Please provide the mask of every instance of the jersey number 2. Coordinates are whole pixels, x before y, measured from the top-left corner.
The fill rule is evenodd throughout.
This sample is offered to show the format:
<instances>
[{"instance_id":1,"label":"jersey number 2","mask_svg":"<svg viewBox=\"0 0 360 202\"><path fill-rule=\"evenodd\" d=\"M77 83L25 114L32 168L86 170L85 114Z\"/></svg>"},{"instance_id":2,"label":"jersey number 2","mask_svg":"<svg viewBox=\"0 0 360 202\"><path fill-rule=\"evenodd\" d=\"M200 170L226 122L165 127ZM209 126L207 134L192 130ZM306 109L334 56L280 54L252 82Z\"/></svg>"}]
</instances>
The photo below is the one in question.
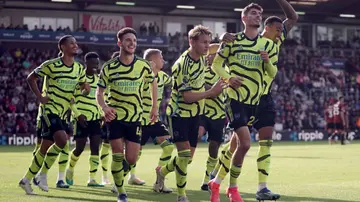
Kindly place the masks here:
<instances>
[{"instance_id":1,"label":"jersey number 2","mask_svg":"<svg viewBox=\"0 0 360 202\"><path fill-rule=\"evenodd\" d=\"M255 116L251 116L249 119L248 123L247 124L248 126L252 126L252 125L255 120Z\"/></svg>"}]
</instances>

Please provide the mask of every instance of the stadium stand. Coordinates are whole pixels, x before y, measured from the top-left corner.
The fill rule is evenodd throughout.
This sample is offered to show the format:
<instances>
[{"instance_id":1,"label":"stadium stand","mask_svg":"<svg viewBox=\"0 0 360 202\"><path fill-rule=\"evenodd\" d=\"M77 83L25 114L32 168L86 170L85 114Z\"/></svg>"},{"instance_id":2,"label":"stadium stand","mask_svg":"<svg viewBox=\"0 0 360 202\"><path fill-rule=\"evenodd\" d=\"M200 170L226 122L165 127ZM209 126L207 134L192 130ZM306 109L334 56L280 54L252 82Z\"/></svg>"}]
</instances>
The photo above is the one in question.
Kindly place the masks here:
<instances>
[{"instance_id":1,"label":"stadium stand","mask_svg":"<svg viewBox=\"0 0 360 202\"><path fill-rule=\"evenodd\" d=\"M358 68L355 64L360 59L357 57L347 59L345 72L336 75L328 68L321 63L321 60L330 56L319 50L314 50L289 40L286 43L281 53L279 65L279 72L273 86L274 98L276 102L277 109L276 130L323 129L325 125L324 116L324 107L329 97L335 97L341 94L345 95L348 106L350 110L351 123L350 128L355 130L360 110L359 99L359 77L353 72L360 72ZM0 90L0 134L5 133L35 133L35 121L37 113L37 107L38 103L29 89L25 79L29 72L46 60L56 56L57 50L52 50L42 51L34 49L15 49L7 51L0 45L0 58L1 70L0 85L5 87ZM164 70L169 73L170 66L181 51L187 48L186 39L186 35L178 33L170 38L170 47L164 53L167 64ZM103 54L103 60L107 60L113 51ZM138 55L142 55L142 50L138 49ZM343 52L347 49L336 49L338 51ZM162 105L162 111L163 113L166 105ZM334 51L333 56L339 53ZM341 55L337 58L344 59ZM166 94L169 95L169 88ZM78 58L81 60L81 54Z\"/></svg>"}]
</instances>

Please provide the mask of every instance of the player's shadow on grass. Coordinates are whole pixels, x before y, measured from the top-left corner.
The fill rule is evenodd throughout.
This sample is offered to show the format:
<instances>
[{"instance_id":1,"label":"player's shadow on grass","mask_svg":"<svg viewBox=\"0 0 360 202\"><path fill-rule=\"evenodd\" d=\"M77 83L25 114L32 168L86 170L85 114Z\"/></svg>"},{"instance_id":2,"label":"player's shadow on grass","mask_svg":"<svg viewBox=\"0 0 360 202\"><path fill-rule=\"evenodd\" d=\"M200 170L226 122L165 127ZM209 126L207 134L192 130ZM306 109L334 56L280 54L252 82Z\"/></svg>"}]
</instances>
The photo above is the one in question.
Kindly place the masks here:
<instances>
[{"instance_id":1,"label":"player's shadow on grass","mask_svg":"<svg viewBox=\"0 0 360 202\"><path fill-rule=\"evenodd\" d=\"M272 156L272 158L276 158L291 159L335 159L337 158L329 157L322 157L306 156Z\"/></svg>"},{"instance_id":2,"label":"player's shadow on grass","mask_svg":"<svg viewBox=\"0 0 360 202\"><path fill-rule=\"evenodd\" d=\"M350 200L346 200L332 199L324 198L306 197L300 197L294 196L282 195L280 199L278 201L284 202L289 201L294 201L299 202L303 201L320 202L351 202ZM256 195L253 193L242 193L241 195L245 202L246 201L257 201L256 199Z\"/></svg>"},{"instance_id":3,"label":"player's shadow on grass","mask_svg":"<svg viewBox=\"0 0 360 202\"><path fill-rule=\"evenodd\" d=\"M91 198L91 196L85 197L87 198L83 197L79 197L63 196L56 196L55 196L48 195L43 197L46 197L50 199L64 199L74 201L80 201L97 202L113 202L114 200L115 199L110 200L112 199L105 199Z\"/></svg>"},{"instance_id":4,"label":"player's shadow on grass","mask_svg":"<svg viewBox=\"0 0 360 202\"><path fill-rule=\"evenodd\" d=\"M107 202L114 201L117 195L110 192L111 187L99 188L87 188L84 186L74 186L68 191L77 192L82 194L86 194L86 197L62 196L51 196L47 195L43 197L54 199L65 199L75 201L86 201L93 202L97 201L102 202ZM166 194L156 193L152 191L152 186L127 186L126 189L129 197L129 201L136 201L140 200L142 201L165 202L177 200L176 199L177 196L176 191L170 194ZM302 197L283 195L279 201L294 201L298 202L302 201L321 202L351 202L348 200L330 199L324 198L306 197ZM190 201L209 201L209 193L204 191L189 190L186 192L188 197ZM241 193L242 196L245 201L258 201L254 198L256 197L254 193ZM228 200L224 193L220 193L221 201L228 201ZM101 199L91 196L99 196L108 197L108 199Z\"/></svg>"}]
</instances>

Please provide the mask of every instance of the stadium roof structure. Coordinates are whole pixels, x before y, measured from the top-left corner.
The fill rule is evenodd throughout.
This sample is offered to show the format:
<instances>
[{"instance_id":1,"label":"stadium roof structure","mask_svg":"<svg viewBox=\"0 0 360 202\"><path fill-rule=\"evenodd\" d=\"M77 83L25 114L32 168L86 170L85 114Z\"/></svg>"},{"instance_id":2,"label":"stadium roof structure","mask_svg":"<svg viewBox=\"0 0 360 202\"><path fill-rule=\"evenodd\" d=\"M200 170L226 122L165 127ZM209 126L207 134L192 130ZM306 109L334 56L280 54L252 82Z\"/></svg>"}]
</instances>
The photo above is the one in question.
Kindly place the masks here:
<instances>
[{"instance_id":1,"label":"stadium roof structure","mask_svg":"<svg viewBox=\"0 0 360 202\"><path fill-rule=\"evenodd\" d=\"M276 0L253 0L255 1L247 0L25 0L21 1L17 0L0 0L2 7L7 8L35 8L33 3L38 2L40 6L53 1L71 2L66 4L76 5L76 9L81 10L87 10L88 7L96 5L103 6L122 6L160 9L158 14L163 15L171 15L175 10L185 10L185 9L198 11L198 10L214 12L237 12L233 10L237 7L237 11L241 11L243 7L252 2L258 3L264 7L265 13L271 13L278 14L282 12L277 3ZM306 15L313 16L339 17L340 14L345 14L354 15L360 17L360 0L288 0L300 14L306 13ZM128 9L128 13L133 13L132 9ZM182 6L181 9L177 8L177 6Z\"/></svg>"}]
</instances>

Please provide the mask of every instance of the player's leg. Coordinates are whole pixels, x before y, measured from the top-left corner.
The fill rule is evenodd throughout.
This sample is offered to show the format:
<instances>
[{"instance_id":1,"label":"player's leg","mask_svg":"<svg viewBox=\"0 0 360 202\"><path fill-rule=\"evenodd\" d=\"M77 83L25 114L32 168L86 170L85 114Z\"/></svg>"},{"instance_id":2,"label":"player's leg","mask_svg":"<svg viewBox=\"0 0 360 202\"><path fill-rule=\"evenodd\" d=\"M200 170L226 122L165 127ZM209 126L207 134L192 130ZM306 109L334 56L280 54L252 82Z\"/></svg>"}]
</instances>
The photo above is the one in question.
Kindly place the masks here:
<instances>
[{"instance_id":1,"label":"player's leg","mask_svg":"<svg viewBox=\"0 0 360 202\"><path fill-rule=\"evenodd\" d=\"M29 167L28 170L22 179L20 180L19 185L26 193L27 194L34 194L33 190L31 186L31 181L40 170L43 164L46 153L48 149L54 142L51 140L49 140L41 138L41 142L40 147L35 154ZM39 182L35 182L36 185Z\"/></svg>"},{"instance_id":2,"label":"player's leg","mask_svg":"<svg viewBox=\"0 0 360 202\"><path fill-rule=\"evenodd\" d=\"M328 123L326 127L328 135L328 141L330 145L333 143L334 138L335 134L334 125L333 123Z\"/></svg>"},{"instance_id":3,"label":"player's leg","mask_svg":"<svg viewBox=\"0 0 360 202\"><path fill-rule=\"evenodd\" d=\"M155 123L151 129L151 134L156 134L155 138L153 139L157 142L155 143L161 146L162 152L160 156L158 165L156 169L161 169L161 167L166 165L169 161L171 159L172 153L174 149L174 145L170 139L170 135L167 129L166 130L166 126L159 121L160 122ZM163 193L170 193L174 190L165 186L165 183L161 191ZM154 189L156 192L156 182L154 185Z\"/></svg>"},{"instance_id":4,"label":"player's leg","mask_svg":"<svg viewBox=\"0 0 360 202\"><path fill-rule=\"evenodd\" d=\"M337 127L338 129L338 133L340 137L341 141L341 145L345 145L345 134L346 134L344 130L344 126L342 123L337 125L339 126Z\"/></svg>"},{"instance_id":5,"label":"player's leg","mask_svg":"<svg viewBox=\"0 0 360 202\"><path fill-rule=\"evenodd\" d=\"M336 129L337 127L335 123L330 123L328 128L329 128L328 130L330 131L329 144L337 143L336 142L336 138L338 138L337 129Z\"/></svg>"},{"instance_id":6,"label":"player's leg","mask_svg":"<svg viewBox=\"0 0 360 202\"><path fill-rule=\"evenodd\" d=\"M37 120L37 124L36 128L37 128L36 132L37 136L37 139L35 147L33 151L33 156L35 155L39 148L40 148L41 144L42 136L41 138L42 131L41 120Z\"/></svg>"},{"instance_id":7,"label":"player's leg","mask_svg":"<svg viewBox=\"0 0 360 202\"><path fill-rule=\"evenodd\" d=\"M59 162L58 160L59 168L58 177L56 185L57 188L69 188L69 185L65 183L65 174L66 168L68 164L69 160L69 136L71 133L69 128L67 131L66 129L67 137L67 142L65 146L61 152L59 156Z\"/></svg>"},{"instance_id":8,"label":"player's leg","mask_svg":"<svg viewBox=\"0 0 360 202\"><path fill-rule=\"evenodd\" d=\"M272 136L275 123L275 117L276 115L274 103L272 99L271 95L266 95L261 98L260 104L258 109L257 118L258 119L254 126L259 133L259 147L257 160L258 180L258 190L256 194L256 200L276 200L280 198L280 195L272 192L268 189L267 184L268 177L270 173L271 157L270 149L273 143Z\"/></svg>"},{"instance_id":9,"label":"player's leg","mask_svg":"<svg viewBox=\"0 0 360 202\"><path fill-rule=\"evenodd\" d=\"M237 179L241 172L241 168L246 154L250 147L250 132L248 126L252 124L254 117L252 114L254 110L253 107L246 105L240 103L234 100L231 100L230 105L230 109L229 113L231 121L230 127L233 128L236 134L237 145L235 150L232 156L231 164L229 168L230 172L230 180L229 187L227 190L227 195L231 201L243 201L238 191L237 184ZM213 193L213 189L216 192L211 194L211 201L219 201L219 187L222 179L218 177L220 173L220 171L217 176L214 180L209 183L210 187Z\"/></svg>"},{"instance_id":10,"label":"player's leg","mask_svg":"<svg viewBox=\"0 0 360 202\"><path fill-rule=\"evenodd\" d=\"M170 133L174 139L174 141L178 151L178 155L173 157L168 163L167 165L162 167L161 169L157 170L157 179L156 183L161 190L164 185L164 180L166 175L171 172L176 171L176 182L178 190L178 200L187 201L186 194L185 190L187 181L187 168L189 163L191 159L191 153L190 146L195 147L197 145L190 145L189 138L190 129L193 128L195 138L197 143L198 122L194 123L195 119L189 118L181 118L173 117L169 119L169 123ZM196 130L193 126L192 128L193 124L197 124Z\"/></svg>"},{"instance_id":11,"label":"player's leg","mask_svg":"<svg viewBox=\"0 0 360 202\"><path fill-rule=\"evenodd\" d=\"M38 176L39 182L38 187L44 191L48 191L47 176L48 171L52 166L56 160L61 151L63 150L67 142L66 126L63 125L63 121L56 115L50 114L45 117L44 118L46 123L51 123L50 126L50 138L53 133L54 144L50 147L49 148L47 152L44 160L44 164ZM44 137L44 139L47 138L46 133Z\"/></svg>"},{"instance_id":12,"label":"player's leg","mask_svg":"<svg viewBox=\"0 0 360 202\"><path fill-rule=\"evenodd\" d=\"M223 144L222 150L220 154L219 160L217 162L213 170L211 171L210 176L210 180L214 179L221 167L222 166L225 154L228 150L230 146L231 142L231 138L230 141L224 145ZM232 136L231 137L232 139Z\"/></svg>"},{"instance_id":13,"label":"player's leg","mask_svg":"<svg viewBox=\"0 0 360 202\"><path fill-rule=\"evenodd\" d=\"M157 144L161 146L162 152L159 159L158 166L165 166L169 161L171 159L172 153L174 149L174 145L172 141L168 131L166 129L165 125L162 124L161 129L163 131L158 133L161 134L167 134L162 136L157 136L156 139Z\"/></svg>"},{"instance_id":14,"label":"player's leg","mask_svg":"<svg viewBox=\"0 0 360 202\"><path fill-rule=\"evenodd\" d=\"M211 193L210 198L211 202L219 201L220 199L219 195L220 187L221 182L225 179L226 175L229 173L230 169L232 156L237 147L238 143L238 138L235 132L234 131L229 142L223 149L221 159L219 165L220 165L219 169L216 174L215 172L214 175L214 179L210 180L208 184L210 192Z\"/></svg>"},{"instance_id":15,"label":"player's leg","mask_svg":"<svg viewBox=\"0 0 360 202\"><path fill-rule=\"evenodd\" d=\"M118 194L118 200L121 201L127 201L127 195L124 186L124 169L123 164L125 159L124 152L124 137L126 132L127 134L127 128L122 121L113 120L108 124L109 128L109 139L112 151L112 155L111 172L113 176L114 184L115 189Z\"/></svg>"},{"instance_id":16,"label":"player's leg","mask_svg":"<svg viewBox=\"0 0 360 202\"><path fill-rule=\"evenodd\" d=\"M88 135L86 129L81 127L78 122L75 122L74 125L74 132L75 148L71 151L70 156L70 162L67 170L66 171L66 183L70 185L73 185L74 183L74 170L78 160L79 160L80 156L84 150L86 145Z\"/></svg>"},{"instance_id":17,"label":"player's leg","mask_svg":"<svg viewBox=\"0 0 360 202\"><path fill-rule=\"evenodd\" d=\"M132 165L128 163L129 167L129 170L130 174L128 180L128 184L133 185L144 185L145 183L146 182L142 180L136 176L136 163ZM140 144L141 145L140 147L136 161L137 163L141 157L142 153L142 146L144 146L148 140L149 138L149 136L148 135L145 139L145 136L143 141L143 137L141 137ZM143 126L141 130L142 130L148 127L149 126ZM144 132L141 133L144 134Z\"/></svg>"},{"instance_id":18,"label":"player's leg","mask_svg":"<svg viewBox=\"0 0 360 202\"><path fill-rule=\"evenodd\" d=\"M205 116L201 116L200 119L200 125L198 131L198 137L199 139L206 134L207 130L207 125L206 118ZM204 176L202 185L201 186L201 190L206 191L208 191L208 186L206 181L209 181L209 175L208 168L209 160L207 160L206 164L206 168ZM210 151L210 143L209 145L209 153ZM210 173L212 171L211 169Z\"/></svg>"},{"instance_id":19,"label":"player's leg","mask_svg":"<svg viewBox=\"0 0 360 202\"><path fill-rule=\"evenodd\" d=\"M214 168L218 160L218 151L220 146L223 141L223 137L225 120L224 119L212 120L208 119L208 140L209 144L208 151L209 155L207 161L207 167L205 175L203 182L203 185L206 185L207 191L208 189L209 175Z\"/></svg>"},{"instance_id":20,"label":"player's leg","mask_svg":"<svg viewBox=\"0 0 360 202\"><path fill-rule=\"evenodd\" d=\"M230 140L224 147L221 153L221 156L219 162L219 166L218 171L214 172L214 179L210 180L212 181L208 183L212 184L214 183L217 184L221 184L221 183L225 178L227 174L228 174L230 169L232 156L237 147L238 141L238 140L237 136L235 132L233 132ZM216 169L215 167L214 171Z\"/></svg>"},{"instance_id":21,"label":"player's leg","mask_svg":"<svg viewBox=\"0 0 360 202\"><path fill-rule=\"evenodd\" d=\"M118 195L118 201L127 201L127 195L124 188L124 179L126 175L124 170L129 170L136 164L140 148L141 130L141 126L137 124L131 123L125 123L121 122L119 126L123 133L121 136L123 135L122 142L122 146L125 145L125 157L123 153L121 165L121 171L117 172L115 177L114 172L115 164L112 164L112 171L116 188L116 190L112 190L112 192L116 192ZM112 139L111 133L113 129L110 124L110 139ZM117 166L120 166L120 162L116 162ZM122 147L122 151L124 151L124 147ZM113 156L115 154L113 149ZM113 146L112 140L111 145Z\"/></svg>"},{"instance_id":22,"label":"player's leg","mask_svg":"<svg viewBox=\"0 0 360 202\"><path fill-rule=\"evenodd\" d=\"M110 145L108 137L108 125L109 124L105 123L102 128L102 143L100 151L100 157L102 169L102 184L107 185L105 184L110 184L110 180L108 178L108 174L107 176L109 165L109 155Z\"/></svg>"},{"instance_id":23,"label":"player's leg","mask_svg":"<svg viewBox=\"0 0 360 202\"><path fill-rule=\"evenodd\" d=\"M98 121L89 121L88 124L88 130L90 134L90 151L91 153L89 159L89 169L90 167L89 174L89 180L87 186L94 187L104 187L104 185L102 184L97 183L96 179L95 179L99 164L99 149L101 141L101 133L100 122Z\"/></svg>"}]
</instances>

